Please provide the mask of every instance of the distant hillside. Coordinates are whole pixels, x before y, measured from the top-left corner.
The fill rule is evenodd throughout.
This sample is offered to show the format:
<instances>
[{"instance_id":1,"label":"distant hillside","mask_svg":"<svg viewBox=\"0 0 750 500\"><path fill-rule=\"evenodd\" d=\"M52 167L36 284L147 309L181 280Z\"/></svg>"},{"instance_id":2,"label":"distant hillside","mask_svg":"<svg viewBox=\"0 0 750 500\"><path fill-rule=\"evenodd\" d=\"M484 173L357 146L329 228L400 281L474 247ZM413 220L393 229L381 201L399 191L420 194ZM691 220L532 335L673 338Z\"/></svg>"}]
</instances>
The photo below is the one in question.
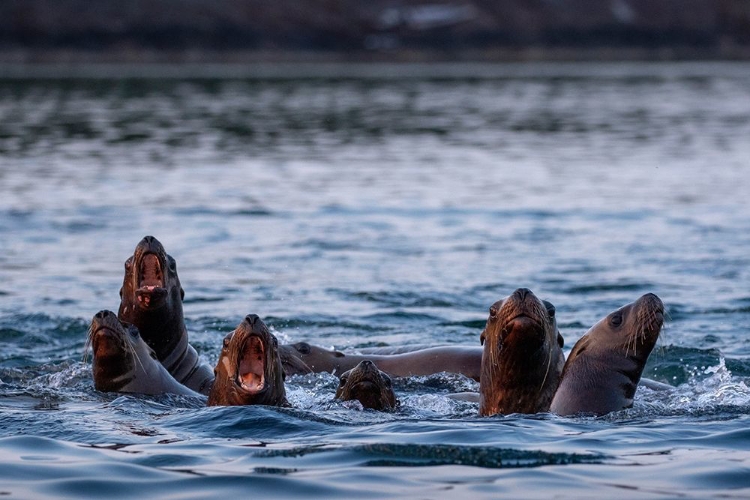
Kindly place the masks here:
<instances>
[{"instance_id":1,"label":"distant hillside","mask_svg":"<svg viewBox=\"0 0 750 500\"><path fill-rule=\"evenodd\" d=\"M750 0L308 0L0 0L0 52L23 61L44 60L63 53L139 60L145 53L157 59L159 53L169 53L171 58L200 59L223 53L255 53L314 52L337 53L354 57L396 57L403 52L428 52L439 58L460 59L475 54L501 58L512 52L562 50L568 53L633 49L668 57L744 57L750 49Z\"/></svg>"}]
</instances>

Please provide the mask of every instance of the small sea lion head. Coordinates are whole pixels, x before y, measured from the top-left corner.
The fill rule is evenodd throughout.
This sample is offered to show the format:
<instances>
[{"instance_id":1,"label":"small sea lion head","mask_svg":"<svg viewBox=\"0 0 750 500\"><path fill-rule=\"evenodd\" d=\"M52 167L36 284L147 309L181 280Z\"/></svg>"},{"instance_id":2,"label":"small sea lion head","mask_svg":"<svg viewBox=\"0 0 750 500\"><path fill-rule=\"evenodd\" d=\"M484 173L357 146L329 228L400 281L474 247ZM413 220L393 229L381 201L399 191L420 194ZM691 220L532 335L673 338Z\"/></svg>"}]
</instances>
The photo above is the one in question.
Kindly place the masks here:
<instances>
[{"instance_id":1,"label":"small sea lion head","mask_svg":"<svg viewBox=\"0 0 750 500\"><path fill-rule=\"evenodd\" d=\"M343 373L340 377L340 383L335 398L342 400L359 400L363 407L378 410L390 410L396 408L398 401L393 390L392 382L389 376L378 369L376 365L370 360L363 360L355 367Z\"/></svg>"},{"instance_id":2,"label":"small sea lion head","mask_svg":"<svg viewBox=\"0 0 750 500\"><path fill-rule=\"evenodd\" d=\"M250 314L235 329L224 337L221 353L214 372L216 377L209 396L208 405L248 405L257 404L281 406L286 404L284 381L285 375L279 354L278 342L276 338L257 315Z\"/></svg>"}]
</instances>

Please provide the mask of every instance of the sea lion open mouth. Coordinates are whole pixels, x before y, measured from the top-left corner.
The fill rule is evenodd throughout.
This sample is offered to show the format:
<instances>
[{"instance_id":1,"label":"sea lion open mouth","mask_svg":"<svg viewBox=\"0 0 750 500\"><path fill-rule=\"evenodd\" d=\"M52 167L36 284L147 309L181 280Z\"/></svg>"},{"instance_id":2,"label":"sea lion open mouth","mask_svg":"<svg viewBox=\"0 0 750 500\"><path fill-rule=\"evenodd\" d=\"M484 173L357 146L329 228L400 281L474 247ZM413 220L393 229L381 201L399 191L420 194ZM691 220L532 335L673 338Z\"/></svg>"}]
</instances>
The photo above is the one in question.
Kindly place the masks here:
<instances>
[{"instance_id":1,"label":"sea lion open mouth","mask_svg":"<svg viewBox=\"0 0 750 500\"><path fill-rule=\"evenodd\" d=\"M241 349L242 353L238 360L237 372L237 377L236 381L242 390L252 394L258 393L265 389L265 347L262 338L254 335L249 337L245 340Z\"/></svg>"},{"instance_id":2,"label":"sea lion open mouth","mask_svg":"<svg viewBox=\"0 0 750 500\"><path fill-rule=\"evenodd\" d=\"M141 257L138 267L138 288L135 293L140 306L147 308L158 305L163 304L167 294L167 290L164 284L164 276L161 262L159 256L153 253L145 253Z\"/></svg>"}]
</instances>

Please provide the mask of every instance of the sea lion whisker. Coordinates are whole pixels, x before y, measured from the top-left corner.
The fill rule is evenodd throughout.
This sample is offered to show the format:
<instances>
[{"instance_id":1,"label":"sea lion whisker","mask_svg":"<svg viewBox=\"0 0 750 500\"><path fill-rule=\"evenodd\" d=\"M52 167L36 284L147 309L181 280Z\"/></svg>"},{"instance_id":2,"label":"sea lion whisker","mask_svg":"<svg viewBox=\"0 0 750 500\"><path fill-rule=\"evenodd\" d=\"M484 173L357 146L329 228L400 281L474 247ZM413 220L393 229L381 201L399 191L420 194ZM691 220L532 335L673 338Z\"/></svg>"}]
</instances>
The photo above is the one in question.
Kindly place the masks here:
<instances>
[{"instance_id":1,"label":"sea lion whisker","mask_svg":"<svg viewBox=\"0 0 750 500\"><path fill-rule=\"evenodd\" d=\"M82 360L84 364L88 361L88 353L90 347L93 350L93 337L94 333L93 329L93 325L90 325L87 331L87 339L84 348Z\"/></svg>"},{"instance_id":2,"label":"sea lion whisker","mask_svg":"<svg viewBox=\"0 0 750 500\"><path fill-rule=\"evenodd\" d=\"M132 341L129 337L129 335L125 335L124 338L130 349L131 358L134 360L134 364L140 365L141 369L145 372L147 371L143 363L138 355L135 347Z\"/></svg>"}]
</instances>

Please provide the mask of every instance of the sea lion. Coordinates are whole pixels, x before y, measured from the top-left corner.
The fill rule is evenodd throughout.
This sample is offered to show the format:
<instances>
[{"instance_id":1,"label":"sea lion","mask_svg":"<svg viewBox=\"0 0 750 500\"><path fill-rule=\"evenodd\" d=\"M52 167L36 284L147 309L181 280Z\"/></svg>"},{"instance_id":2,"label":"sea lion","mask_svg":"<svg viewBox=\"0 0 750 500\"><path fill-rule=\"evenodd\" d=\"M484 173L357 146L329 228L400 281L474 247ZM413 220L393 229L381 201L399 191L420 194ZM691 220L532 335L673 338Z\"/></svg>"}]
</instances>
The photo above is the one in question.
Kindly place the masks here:
<instances>
[{"instance_id":1,"label":"sea lion","mask_svg":"<svg viewBox=\"0 0 750 500\"><path fill-rule=\"evenodd\" d=\"M380 370L392 376L403 377L429 375L442 372L458 373L479 381L481 361L481 351L469 346L445 346L433 347L397 354L352 354L324 348L304 342L280 346L280 353L285 370L288 375L316 372L342 373L351 369L364 360L369 360L375 363Z\"/></svg>"},{"instance_id":2,"label":"sea lion","mask_svg":"<svg viewBox=\"0 0 750 500\"><path fill-rule=\"evenodd\" d=\"M600 415L631 407L643 369L660 333L664 318L664 306L658 296L648 292L637 300L614 311L598 322L575 344L565 364L560 385L551 404L551 412L561 415L571 415L580 413Z\"/></svg>"},{"instance_id":3,"label":"sea lion","mask_svg":"<svg viewBox=\"0 0 750 500\"><path fill-rule=\"evenodd\" d=\"M259 404L273 406L288 406L284 383L285 375L278 353L278 345L276 337L270 333L267 327L257 315L252 314L245 317L235 330L229 333L224 339L221 353L214 371L216 376L208 398L208 406L222 405L226 406Z\"/></svg>"},{"instance_id":4,"label":"sea lion","mask_svg":"<svg viewBox=\"0 0 750 500\"><path fill-rule=\"evenodd\" d=\"M564 357L562 352L563 340L557 328L554 305L539 299L529 289L519 288L508 297L492 305L486 326L480 337L481 342L484 347L481 364L480 393L480 415L520 413L534 413L548 411L559 382L564 363Z\"/></svg>"},{"instance_id":5,"label":"sea lion","mask_svg":"<svg viewBox=\"0 0 750 500\"><path fill-rule=\"evenodd\" d=\"M139 393L152 395L168 393L201 397L198 393L177 382L159 362L153 350L144 342L135 326L119 321L114 312L104 310L97 313L92 319L87 340L86 351L91 345L93 353L92 369L95 389L105 392Z\"/></svg>"},{"instance_id":6,"label":"sea lion","mask_svg":"<svg viewBox=\"0 0 750 500\"><path fill-rule=\"evenodd\" d=\"M188 334L184 323L182 303L184 295L177 272L175 259L168 255L160 242L152 236L146 236L138 243L132 256L125 261L125 274L120 294L121 300L118 316L121 320L135 325L146 342L155 352L159 360L177 381L196 391L207 394L213 381L213 373L209 365L201 363L196 351L188 342Z\"/></svg>"},{"instance_id":7,"label":"sea lion","mask_svg":"<svg viewBox=\"0 0 750 500\"><path fill-rule=\"evenodd\" d=\"M343 373L340 377L340 384L335 395L336 399L347 401L356 399L366 408L378 410L392 410L399 404L392 387L392 382L389 376L383 372L370 360L363 360L353 368Z\"/></svg>"}]
</instances>

